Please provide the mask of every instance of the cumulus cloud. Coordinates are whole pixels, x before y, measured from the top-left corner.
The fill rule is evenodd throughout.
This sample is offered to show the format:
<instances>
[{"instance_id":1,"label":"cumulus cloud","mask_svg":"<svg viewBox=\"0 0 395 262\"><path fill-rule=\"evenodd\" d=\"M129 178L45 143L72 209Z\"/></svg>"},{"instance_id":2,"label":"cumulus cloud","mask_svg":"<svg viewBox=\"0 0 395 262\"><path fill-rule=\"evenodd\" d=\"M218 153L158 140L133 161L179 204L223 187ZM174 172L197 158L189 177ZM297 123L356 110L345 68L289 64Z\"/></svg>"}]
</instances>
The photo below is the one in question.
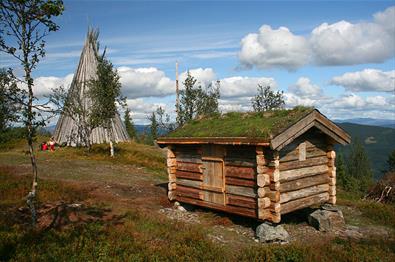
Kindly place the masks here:
<instances>
[{"instance_id":1,"label":"cumulus cloud","mask_svg":"<svg viewBox=\"0 0 395 262\"><path fill-rule=\"evenodd\" d=\"M380 118L384 118L393 119L395 112L395 105L391 101L395 96L390 97L374 96L362 97L352 93L350 94L344 94L338 98L334 98L331 102L327 104L322 106L322 111L330 117L335 118L348 118L361 117Z\"/></svg>"},{"instance_id":2,"label":"cumulus cloud","mask_svg":"<svg viewBox=\"0 0 395 262\"><path fill-rule=\"evenodd\" d=\"M236 76L234 77L224 78L220 80L221 86L220 90L221 92L221 97L245 97L254 96L257 92L258 83L263 86L270 86L274 89L276 89L277 85L276 81L272 78L260 77L246 77Z\"/></svg>"},{"instance_id":3,"label":"cumulus cloud","mask_svg":"<svg viewBox=\"0 0 395 262\"><path fill-rule=\"evenodd\" d=\"M138 98L134 99L127 99L127 104L129 109L130 109L133 121L138 124L147 124L149 123L148 118L152 112L154 112L157 108L162 107L167 112L171 112L170 107L170 106L164 103L154 102L149 102L145 100L147 99L141 98Z\"/></svg>"},{"instance_id":4,"label":"cumulus cloud","mask_svg":"<svg viewBox=\"0 0 395 262\"><path fill-rule=\"evenodd\" d=\"M159 97L163 97L169 95L174 94L175 90L175 86L174 81L167 77L164 72L156 68L151 67L149 68L141 68L119 67L118 72L120 76L120 81L122 85L122 90L123 94L129 98L148 97L152 96Z\"/></svg>"},{"instance_id":5,"label":"cumulus cloud","mask_svg":"<svg viewBox=\"0 0 395 262\"><path fill-rule=\"evenodd\" d=\"M375 91L394 92L395 88L395 70L389 71L383 71L375 69L364 69L366 70L356 72L352 72L346 73L341 76L337 76L332 78L330 82L331 84L343 86L346 90L354 92L369 91Z\"/></svg>"},{"instance_id":6,"label":"cumulus cloud","mask_svg":"<svg viewBox=\"0 0 395 262\"><path fill-rule=\"evenodd\" d=\"M52 89L62 86L67 89L70 85L72 81L73 77L73 74L68 74L67 76L63 77L57 77L51 76L45 77L39 77L35 79L34 80L34 84L33 91L36 97L41 98L47 95L51 94Z\"/></svg>"},{"instance_id":7,"label":"cumulus cloud","mask_svg":"<svg viewBox=\"0 0 395 262\"><path fill-rule=\"evenodd\" d=\"M156 68L151 67L149 68L140 68L120 67L117 68L122 86L122 90L123 94L130 98L148 97L152 96L157 97L163 97L169 95L174 94L175 90L175 82L166 76L164 72ZM40 98L46 95L50 94L52 88L58 87L62 85L66 88L68 88L73 78L73 74L69 74L68 76L62 77L47 76L39 77L34 80L35 85L34 88L35 94Z\"/></svg>"},{"instance_id":8,"label":"cumulus cloud","mask_svg":"<svg viewBox=\"0 0 395 262\"><path fill-rule=\"evenodd\" d=\"M333 108L360 108L366 105L366 101L361 97L357 95L353 94L349 94L344 96L339 99L335 100L333 104L332 105Z\"/></svg>"},{"instance_id":9,"label":"cumulus cloud","mask_svg":"<svg viewBox=\"0 0 395 262\"><path fill-rule=\"evenodd\" d=\"M394 100L395 96L360 96L351 92L344 93L336 97L325 95L320 87L314 84L307 77L301 77L295 84L290 86L284 95L286 107L289 108L300 105L305 106L312 106L317 108L329 117L339 119L343 118L364 117L370 117L377 118L378 114L382 118L392 118L395 114L395 105L392 100Z\"/></svg>"},{"instance_id":10,"label":"cumulus cloud","mask_svg":"<svg viewBox=\"0 0 395 262\"><path fill-rule=\"evenodd\" d=\"M196 80L197 78L197 83L200 83L201 85L205 85L205 86L209 84L213 81L216 80L216 75L213 69L211 68L198 68L194 69L190 69L189 72ZM187 77L187 72L189 71L186 71L180 74L180 86L182 89L183 83Z\"/></svg>"},{"instance_id":11,"label":"cumulus cloud","mask_svg":"<svg viewBox=\"0 0 395 262\"><path fill-rule=\"evenodd\" d=\"M284 93L286 106L289 108L300 105L307 106L312 106L317 108L326 115L331 118L338 119L361 117L367 117L376 118L380 115L380 118L393 118L395 114L395 103L393 103L395 96L368 96L364 97L351 93L344 93L337 97L325 96L324 95L313 97L300 96L290 92Z\"/></svg>"},{"instance_id":12,"label":"cumulus cloud","mask_svg":"<svg viewBox=\"0 0 395 262\"><path fill-rule=\"evenodd\" d=\"M122 91L124 95L131 99L149 97L163 97L175 94L175 81L166 76L164 72L154 67L146 68L141 68L119 67L117 69L120 76L120 81L122 85ZM247 97L255 95L258 84L265 86L268 85L275 89L277 88L277 83L273 78L263 77L243 77L239 76L217 79L215 71L211 68L198 68L189 70L191 74L195 77L202 86L206 87L211 84L215 84L218 79L221 84L220 92L222 97ZM50 93L51 89L62 85L68 88L74 75L70 74L65 77L40 77L34 80L37 89L36 94L42 96ZM187 74L187 72L180 73L180 88L182 88Z\"/></svg>"},{"instance_id":13,"label":"cumulus cloud","mask_svg":"<svg viewBox=\"0 0 395 262\"><path fill-rule=\"evenodd\" d=\"M293 85L288 88L288 91L302 97L316 97L322 95L322 89L318 85L311 83L310 79L306 77L301 77L297 80L296 84Z\"/></svg>"},{"instance_id":14,"label":"cumulus cloud","mask_svg":"<svg viewBox=\"0 0 395 262\"><path fill-rule=\"evenodd\" d=\"M302 66L308 62L310 54L309 53L308 42L304 37L295 35L286 27L281 27L276 30L267 25L264 25L260 28L258 33L249 34L241 40L241 50L239 54L239 58L242 64L247 67L251 67L255 66L260 69L275 67L286 68L284 69L292 70Z\"/></svg>"},{"instance_id":15,"label":"cumulus cloud","mask_svg":"<svg viewBox=\"0 0 395 262\"><path fill-rule=\"evenodd\" d=\"M342 21L332 24L323 23L313 30L310 39L311 50L314 54L315 62L322 65L348 65L366 63L377 63L382 62L393 56L395 52L393 35L381 24L375 23L361 23L353 24L346 21Z\"/></svg>"},{"instance_id":16,"label":"cumulus cloud","mask_svg":"<svg viewBox=\"0 0 395 262\"><path fill-rule=\"evenodd\" d=\"M273 78L261 77L245 77L237 76L219 79L217 79L215 71L211 68L198 68L189 70L190 74L198 80L198 82L204 86L208 86L218 80L220 81L220 89L221 97L227 98L232 97L247 97L255 95L257 90L258 84L265 86L270 85L273 89L277 88L277 83ZM183 72L180 76L180 86L182 89L182 84L185 80L188 72Z\"/></svg>"},{"instance_id":17,"label":"cumulus cloud","mask_svg":"<svg viewBox=\"0 0 395 262\"><path fill-rule=\"evenodd\" d=\"M346 21L340 21L332 24L324 23L313 29L309 36L299 36L292 33L288 28L282 27L276 30L267 25L263 25L257 33L248 34L241 41L241 49L239 53L239 59L242 65L250 68L255 66L260 69L269 68L284 68L289 70L293 70L309 63L321 65L350 65L368 63L380 63L394 56L395 50L395 42L394 38L395 30L395 6L388 8L382 12L374 14L372 22L351 23Z\"/></svg>"},{"instance_id":18,"label":"cumulus cloud","mask_svg":"<svg viewBox=\"0 0 395 262\"><path fill-rule=\"evenodd\" d=\"M304 106L313 107L318 105L320 101L317 99L310 98L306 97L301 97L293 93L284 93L284 98L286 107L291 108L297 106Z\"/></svg>"},{"instance_id":19,"label":"cumulus cloud","mask_svg":"<svg viewBox=\"0 0 395 262\"><path fill-rule=\"evenodd\" d=\"M244 112L251 110L251 97L233 97L229 98L221 99L219 101L219 108L221 112L229 112L233 111Z\"/></svg>"},{"instance_id":20,"label":"cumulus cloud","mask_svg":"<svg viewBox=\"0 0 395 262\"><path fill-rule=\"evenodd\" d=\"M287 107L301 106L299 105L306 106L312 106L316 107L321 104L327 101L329 98L323 95L323 92L320 86L313 84L309 78L305 77L300 77L295 84L288 87L288 92L284 93L285 103Z\"/></svg>"}]
</instances>

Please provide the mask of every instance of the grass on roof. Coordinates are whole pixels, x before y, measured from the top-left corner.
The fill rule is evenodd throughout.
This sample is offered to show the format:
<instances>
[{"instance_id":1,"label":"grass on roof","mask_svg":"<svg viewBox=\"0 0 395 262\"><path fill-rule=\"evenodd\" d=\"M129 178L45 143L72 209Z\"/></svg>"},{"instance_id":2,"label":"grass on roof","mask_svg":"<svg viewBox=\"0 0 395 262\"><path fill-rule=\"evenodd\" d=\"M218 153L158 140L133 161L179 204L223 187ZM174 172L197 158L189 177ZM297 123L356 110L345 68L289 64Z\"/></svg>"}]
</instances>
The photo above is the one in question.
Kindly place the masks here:
<instances>
[{"instance_id":1,"label":"grass on roof","mask_svg":"<svg viewBox=\"0 0 395 262\"><path fill-rule=\"evenodd\" d=\"M290 110L285 109L269 111L262 113L250 112L246 113L238 112L232 112L224 114L220 114L192 121L179 128L173 132L169 133L166 137L245 137L269 139L271 135L275 135L279 133L284 129L295 123L315 109L308 107L296 107Z\"/></svg>"}]
</instances>

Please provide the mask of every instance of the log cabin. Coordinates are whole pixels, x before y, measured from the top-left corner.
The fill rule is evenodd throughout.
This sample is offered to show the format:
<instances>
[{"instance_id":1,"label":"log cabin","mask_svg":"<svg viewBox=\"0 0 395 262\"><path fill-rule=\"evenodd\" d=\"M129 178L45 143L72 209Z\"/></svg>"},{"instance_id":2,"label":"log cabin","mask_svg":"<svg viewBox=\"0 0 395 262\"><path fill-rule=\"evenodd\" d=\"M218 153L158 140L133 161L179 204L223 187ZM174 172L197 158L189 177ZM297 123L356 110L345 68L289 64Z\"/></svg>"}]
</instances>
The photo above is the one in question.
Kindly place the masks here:
<instances>
[{"instance_id":1,"label":"log cabin","mask_svg":"<svg viewBox=\"0 0 395 262\"><path fill-rule=\"evenodd\" d=\"M253 218L263 221L280 222L282 215L307 207L325 203L336 204L336 173L334 144L338 143L344 145L350 143L350 136L316 109L299 107L291 110L278 110L262 113L231 113L209 117L193 121L157 140L158 146L167 147L168 187L168 198L172 201L177 201Z\"/></svg>"}]
</instances>

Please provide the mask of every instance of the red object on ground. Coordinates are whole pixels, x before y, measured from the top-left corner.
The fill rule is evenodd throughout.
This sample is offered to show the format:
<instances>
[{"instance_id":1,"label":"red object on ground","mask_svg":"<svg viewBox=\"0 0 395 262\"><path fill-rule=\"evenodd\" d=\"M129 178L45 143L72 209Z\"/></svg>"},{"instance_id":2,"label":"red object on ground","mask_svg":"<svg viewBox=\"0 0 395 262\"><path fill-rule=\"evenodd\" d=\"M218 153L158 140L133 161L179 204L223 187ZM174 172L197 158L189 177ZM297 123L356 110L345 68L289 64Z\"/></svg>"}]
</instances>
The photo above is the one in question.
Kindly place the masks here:
<instances>
[{"instance_id":1,"label":"red object on ground","mask_svg":"<svg viewBox=\"0 0 395 262\"><path fill-rule=\"evenodd\" d=\"M42 145L42 150L44 151L48 150L48 147L46 143L45 143L43 144Z\"/></svg>"}]
</instances>

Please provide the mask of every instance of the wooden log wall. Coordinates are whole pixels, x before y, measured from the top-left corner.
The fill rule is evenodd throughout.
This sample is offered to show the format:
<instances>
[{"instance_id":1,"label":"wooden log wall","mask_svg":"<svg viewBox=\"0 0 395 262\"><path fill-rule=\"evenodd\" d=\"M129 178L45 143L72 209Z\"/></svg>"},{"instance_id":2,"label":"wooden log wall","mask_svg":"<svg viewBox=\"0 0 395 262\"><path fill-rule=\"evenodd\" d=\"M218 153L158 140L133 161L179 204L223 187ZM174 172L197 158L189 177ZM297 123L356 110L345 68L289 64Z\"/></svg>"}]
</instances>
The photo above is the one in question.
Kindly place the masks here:
<instances>
[{"instance_id":1,"label":"wooden log wall","mask_svg":"<svg viewBox=\"0 0 395 262\"><path fill-rule=\"evenodd\" d=\"M200 146L192 145L184 145L175 147L174 153L175 153L176 164L174 169L175 173L176 183L175 195L177 200L187 199L203 200L202 184L203 178L203 172L202 168L203 166L201 156L202 150Z\"/></svg>"},{"instance_id":2,"label":"wooden log wall","mask_svg":"<svg viewBox=\"0 0 395 262\"><path fill-rule=\"evenodd\" d=\"M226 205L230 210L234 209L239 211L238 214L251 217L257 217L257 188L256 181L257 177L256 166L257 166L255 154L255 147L251 146L226 146L226 155L224 159L225 189L226 201Z\"/></svg>"},{"instance_id":3,"label":"wooden log wall","mask_svg":"<svg viewBox=\"0 0 395 262\"><path fill-rule=\"evenodd\" d=\"M181 145L169 149L168 158L169 186L169 199L201 206L236 214L256 218L257 213L256 168L255 147L233 146L226 147L226 155L224 158L225 203L225 205L210 202L204 199L205 192L210 192L211 189L203 185L203 162L208 152L198 145Z\"/></svg>"},{"instance_id":4,"label":"wooden log wall","mask_svg":"<svg viewBox=\"0 0 395 262\"><path fill-rule=\"evenodd\" d=\"M299 209L307 207L312 205L330 201L330 199L335 200L335 192L334 167L334 156L332 159L333 152L331 147L328 148L328 144L325 135L315 130L311 130L281 150L280 155L280 184L279 188L280 194L281 214L285 214Z\"/></svg>"},{"instance_id":5,"label":"wooden log wall","mask_svg":"<svg viewBox=\"0 0 395 262\"><path fill-rule=\"evenodd\" d=\"M258 204L258 218L262 220L268 220L276 223L280 222L281 218L280 190L280 183L279 156L278 152L273 152L259 145L256 149L257 173L258 196L257 200Z\"/></svg>"}]
</instances>

